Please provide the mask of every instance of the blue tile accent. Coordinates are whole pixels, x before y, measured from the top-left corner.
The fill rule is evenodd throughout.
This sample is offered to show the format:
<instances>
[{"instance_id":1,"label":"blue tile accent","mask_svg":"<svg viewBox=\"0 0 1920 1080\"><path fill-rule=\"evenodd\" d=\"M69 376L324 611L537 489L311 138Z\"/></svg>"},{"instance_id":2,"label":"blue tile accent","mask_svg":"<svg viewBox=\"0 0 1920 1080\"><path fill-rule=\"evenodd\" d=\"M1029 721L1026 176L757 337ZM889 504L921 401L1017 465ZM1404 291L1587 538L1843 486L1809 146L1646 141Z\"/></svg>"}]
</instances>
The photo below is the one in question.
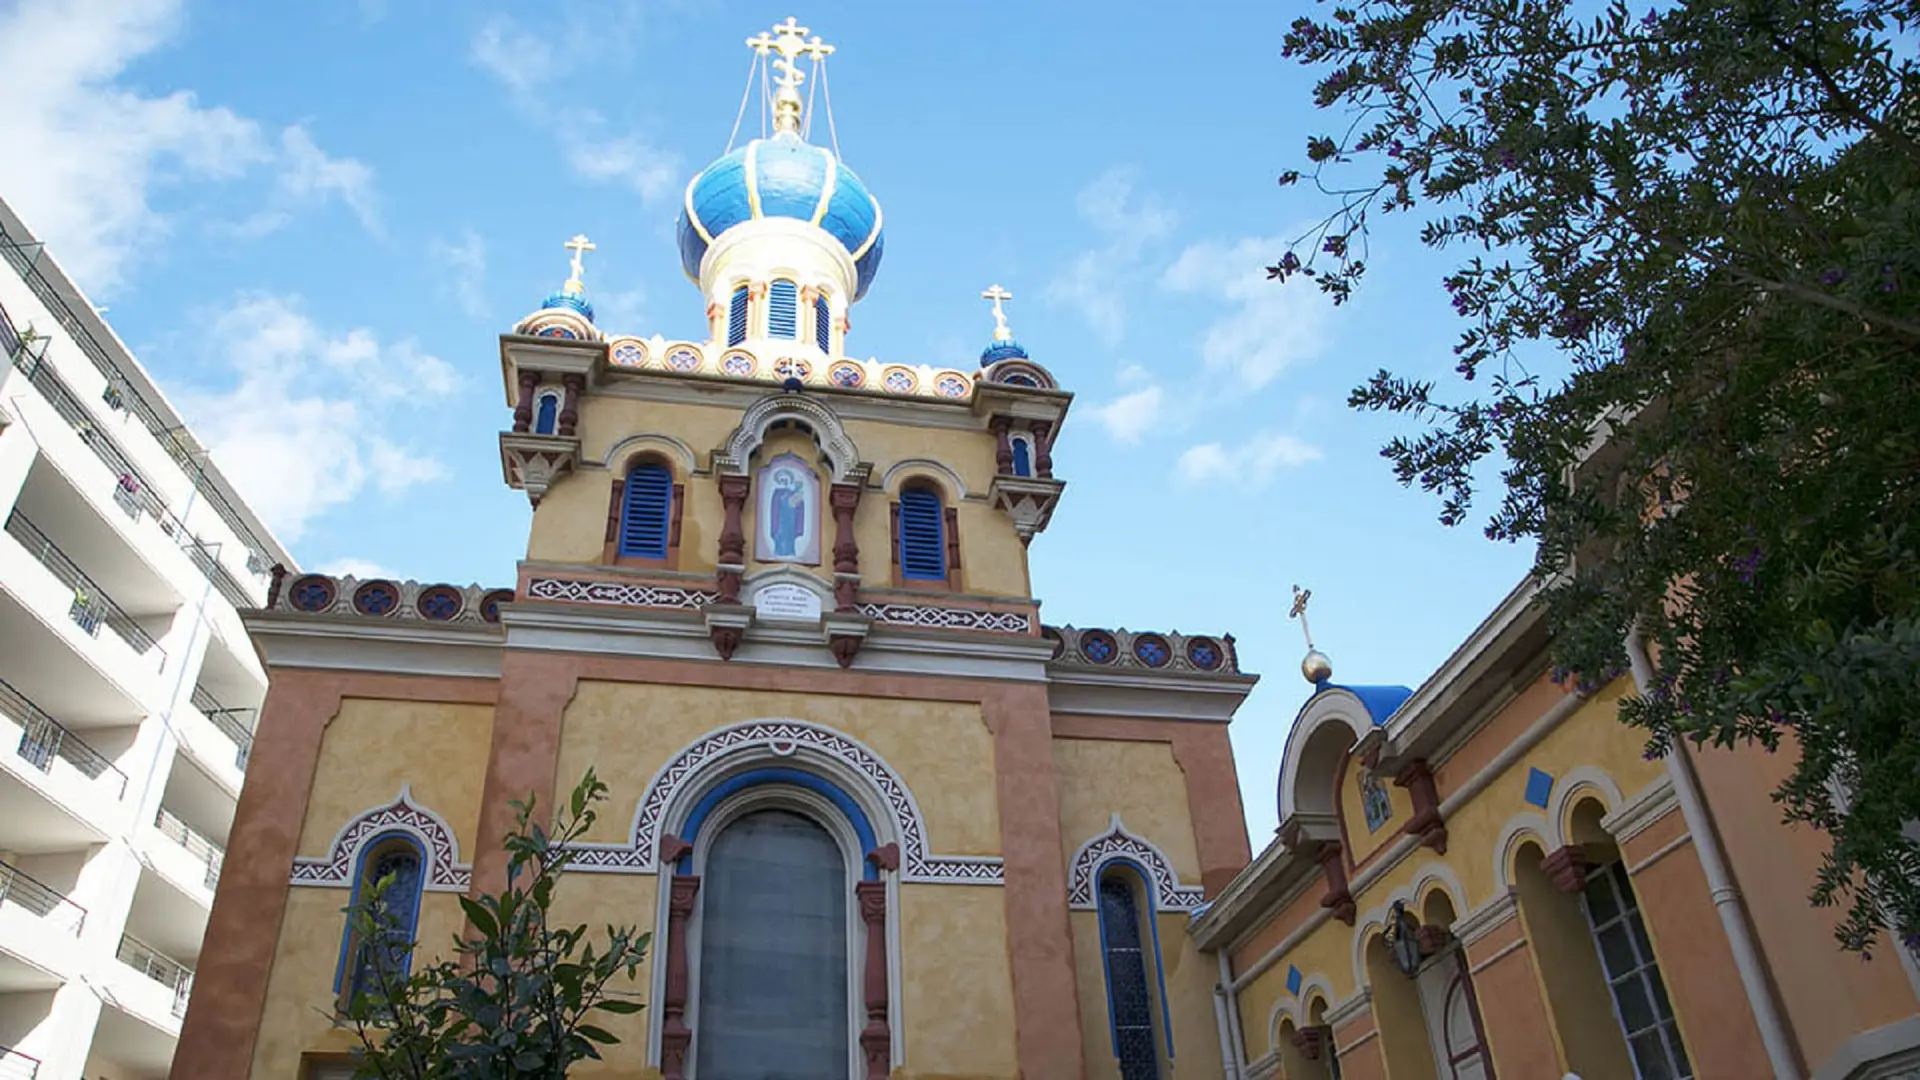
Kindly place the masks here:
<instances>
[{"instance_id":1,"label":"blue tile accent","mask_svg":"<svg viewBox=\"0 0 1920 1080\"><path fill-rule=\"evenodd\" d=\"M1547 807L1554 782L1553 776L1537 768L1531 768L1528 777L1524 793L1525 802L1543 809Z\"/></svg>"},{"instance_id":2,"label":"blue tile accent","mask_svg":"<svg viewBox=\"0 0 1920 1080\"><path fill-rule=\"evenodd\" d=\"M1297 995L1301 989L1303 978L1301 973L1296 966L1290 965L1286 976L1286 987L1289 993Z\"/></svg>"}]
</instances>

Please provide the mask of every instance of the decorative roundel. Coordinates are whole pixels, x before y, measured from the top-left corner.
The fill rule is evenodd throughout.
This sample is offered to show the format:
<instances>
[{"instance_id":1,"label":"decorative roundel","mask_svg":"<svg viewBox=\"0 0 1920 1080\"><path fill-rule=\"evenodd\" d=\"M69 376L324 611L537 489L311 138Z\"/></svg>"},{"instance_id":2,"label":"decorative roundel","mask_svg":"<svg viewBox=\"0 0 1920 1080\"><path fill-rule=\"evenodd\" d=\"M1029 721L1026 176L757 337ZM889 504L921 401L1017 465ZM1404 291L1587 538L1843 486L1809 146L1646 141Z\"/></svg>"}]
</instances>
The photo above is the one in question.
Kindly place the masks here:
<instances>
[{"instance_id":1,"label":"decorative roundel","mask_svg":"<svg viewBox=\"0 0 1920 1080\"><path fill-rule=\"evenodd\" d=\"M957 398L966 397L971 387L965 378L955 373L948 372L939 375L935 384L936 393L942 397Z\"/></svg>"},{"instance_id":2,"label":"decorative roundel","mask_svg":"<svg viewBox=\"0 0 1920 1080\"><path fill-rule=\"evenodd\" d=\"M1113 635L1105 630L1089 630L1080 633L1080 652L1090 662L1101 665L1112 663L1119 653L1119 647Z\"/></svg>"},{"instance_id":3,"label":"decorative roundel","mask_svg":"<svg viewBox=\"0 0 1920 1080\"><path fill-rule=\"evenodd\" d=\"M1173 656L1171 647L1165 638L1157 634L1142 634L1135 637L1132 648L1135 657L1142 663L1151 668L1159 668L1165 666Z\"/></svg>"},{"instance_id":4,"label":"decorative roundel","mask_svg":"<svg viewBox=\"0 0 1920 1080\"><path fill-rule=\"evenodd\" d=\"M701 362L699 354L693 349L686 347L681 347L673 350L669 353L666 360L667 366L673 370L683 372L691 372L698 369Z\"/></svg>"},{"instance_id":5,"label":"decorative roundel","mask_svg":"<svg viewBox=\"0 0 1920 1080\"><path fill-rule=\"evenodd\" d=\"M887 369L883 377L883 387L890 392L904 394L914 392L918 386L918 378L911 370L901 367Z\"/></svg>"},{"instance_id":6,"label":"decorative roundel","mask_svg":"<svg viewBox=\"0 0 1920 1080\"><path fill-rule=\"evenodd\" d=\"M333 605L337 597L337 591L334 582L326 576L309 574L297 579L288 590L288 601L295 609L310 612L324 611Z\"/></svg>"},{"instance_id":7,"label":"decorative roundel","mask_svg":"<svg viewBox=\"0 0 1920 1080\"><path fill-rule=\"evenodd\" d=\"M499 622L500 613L499 609L501 604L511 602L514 598L514 592L510 589L499 589L488 592L483 596L480 607L481 618L486 622L495 623Z\"/></svg>"},{"instance_id":8,"label":"decorative roundel","mask_svg":"<svg viewBox=\"0 0 1920 1080\"><path fill-rule=\"evenodd\" d=\"M1197 637L1188 640L1186 647L1187 658L1195 667L1209 671L1218 669L1224 663L1224 652L1218 643L1209 638Z\"/></svg>"},{"instance_id":9,"label":"decorative roundel","mask_svg":"<svg viewBox=\"0 0 1920 1080\"><path fill-rule=\"evenodd\" d=\"M777 361L774 367L775 374L782 378L795 378L804 380L810 378L812 371L811 363L803 359L789 357Z\"/></svg>"},{"instance_id":10,"label":"decorative roundel","mask_svg":"<svg viewBox=\"0 0 1920 1080\"><path fill-rule=\"evenodd\" d=\"M1038 388L1038 382L1032 375L1022 372L1013 372L998 380L1005 384L1033 388Z\"/></svg>"},{"instance_id":11,"label":"decorative roundel","mask_svg":"<svg viewBox=\"0 0 1920 1080\"><path fill-rule=\"evenodd\" d=\"M430 587L422 591L416 601L416 607L422 617L438 621L451 620L459 614L464 604L464 598L460 591L452 586L443 584Z\"/></svg>"},{"instance_id":12,"label":"decorative roundel","mask_svg":"<svg viewBox=\"0 0 1920 1080\"><path fill-rule=\"evenodd\" d=\"M865 381L865 373L860 365L844 361L834 364L829 370L829 379L833 385L848 389L854 389L862 387Z\"/></svg>"},{"instance_id":13,"label":"decorative roundel","mask_svg":"<svg viewBox=\"0 0 1920 1080\"><path fill-rule=\"evenodd\" d=\"M642 343L635 341L623 341L613 347L611 354L612 362L617 365L626 366L639 366L645 363L647 356L646 348Z\"/></svg>"},{"instance_id":14,"label":"decorative roundel","mask_svg":"<svg viewBox=\"0 0 1920 1080\"><path fill-rule=\"evenodd\" d=\"M578 336L569 328L558 325L552 325L540 329L536 335L543 337L577 340Z\"/></svg>"},{"instance_id":15,"label":"decorative roundel","mask_svg":"<svg viewBox=\"0 0 1920 1080\"><path fill-rule=\"evenodd\" d=\"M1051 627L1044 627L1042 631L1043 638L1052 644L1052 653L1049 659L1057 661L1063 654L1065 650L1065 642L1057 631Z\"/></svg>"},{"instance_id":16,"label":"decorative roundel","mask_svg":"<svg viewBox=\"0 0 1920 1080\"><path fill-rule=\"evenodd\" d=\"M354 592L352 600L354 609L362 615L375 616L391 615L399 606L399 590L391 581L375 580L361 584Z\"/></svg>"},{"instance_id":17,"label":"decorative roundel","mask_svg":"<svg viewBox=\"0 0 1920 1080\"><path fill-rule=\"evenodd\" d=\"M733 352L727 354L722 361L722 369L726 374L738 377L749 377L754 375L757 365L753 357L749 354L742 352Z\"/></svg>"}]
</instances>

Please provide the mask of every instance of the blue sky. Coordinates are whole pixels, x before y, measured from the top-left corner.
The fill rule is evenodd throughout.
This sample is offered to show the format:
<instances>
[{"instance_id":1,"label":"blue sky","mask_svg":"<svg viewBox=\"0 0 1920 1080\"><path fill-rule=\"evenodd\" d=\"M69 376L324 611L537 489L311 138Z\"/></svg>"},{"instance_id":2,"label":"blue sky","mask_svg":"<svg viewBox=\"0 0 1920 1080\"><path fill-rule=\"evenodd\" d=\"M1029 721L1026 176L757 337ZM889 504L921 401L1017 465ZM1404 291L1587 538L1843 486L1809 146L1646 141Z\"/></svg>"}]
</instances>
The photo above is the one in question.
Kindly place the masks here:
<instances>
[{"instance_id":1,"label":"blue sky","mask_svg":"<svg viewBox=\"0 0 1920 1080\"><path fill-rule=\"evenodd\" d=\"M1300 630L1285 617L1292 582L1312 587L1314 633L1342 681L1419 683L1525 572L1526 553L1438 523L1433 499L1398 487L1378 452L1394 422L1345 408L1347 390L1379 366L1445 376L1456 328L1439 280L1445 266L1403 226L1375 236L1368 284L1349 307L1263 281L1285 238L1328 208L1307 191L1275 186L1317 123L1305 75L1279 58L1280 37L1299 4L1224 3L1177 9L1143 3L814 4L803 9L708 3L438 4L415 0L265 4L159 0L0 0L0 188L127 340L304 566L494 584L511 582L530 511L501 481L495 435L505 424L496 337L561 282L571 234L593 237L586 282L607 330L672 337L702 333L701 300L679 270L671 234L680 193L691 174L725 149L749 64L742 40L793 13L839 49L828 67L841 152L885 207L888 250L873 292L854 310L850 351L908 363L971 364L993 328L980 289L1003 283L1015 336L1078 397L1055 454L1068 491L1048 531L1032 545L1035 586L1050 622L1236 634L1243 665L1266 676L1233 727L1255 850L1272 834L1274 778L1287 726L1303 698Z\"/></svg>"}]
</instances>

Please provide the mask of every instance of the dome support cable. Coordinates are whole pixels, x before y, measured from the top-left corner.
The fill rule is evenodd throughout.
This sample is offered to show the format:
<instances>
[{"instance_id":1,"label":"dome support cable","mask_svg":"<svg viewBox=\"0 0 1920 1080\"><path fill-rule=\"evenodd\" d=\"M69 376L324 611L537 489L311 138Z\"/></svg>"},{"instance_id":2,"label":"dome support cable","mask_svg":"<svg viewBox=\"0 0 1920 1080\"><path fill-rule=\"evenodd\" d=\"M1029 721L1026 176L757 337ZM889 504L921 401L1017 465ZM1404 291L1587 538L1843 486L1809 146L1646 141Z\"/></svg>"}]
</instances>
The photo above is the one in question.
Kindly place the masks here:
<instances>
[{"instance_id":1,"label":"dome support cable","mask_svg":"<svg viewBox=\"0 0 1920 1080\"><path fill-rule=\"evenodd\" d=\"M756 53L751 61L739 108L723 154L731 151L735 144L751 94L755 75L761 64L761 57Z\"/></svg>"},{"instance_id":2,"label":"dome support cable","mask_svg":"<svg viewBox=\"0 0 1920 1080\"><path fill-rule=\"evenodd\" d=\"M841 157L831 102L831 92L827 77L825 57L816 60L816 70L819 83L822 89L822 95L826 112L832 150L836 160Z\"/></svg>"}]
</instances>

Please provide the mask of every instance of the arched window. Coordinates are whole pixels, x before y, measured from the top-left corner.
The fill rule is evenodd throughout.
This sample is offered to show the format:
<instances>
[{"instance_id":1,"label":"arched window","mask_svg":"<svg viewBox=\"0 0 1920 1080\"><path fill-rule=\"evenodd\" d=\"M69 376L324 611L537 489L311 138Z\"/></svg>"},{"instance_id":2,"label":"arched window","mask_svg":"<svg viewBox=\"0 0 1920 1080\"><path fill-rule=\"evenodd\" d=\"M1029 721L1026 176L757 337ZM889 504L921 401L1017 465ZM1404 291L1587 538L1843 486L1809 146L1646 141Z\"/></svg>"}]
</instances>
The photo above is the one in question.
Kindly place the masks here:
<instances>
[{"instance_id":1,"label":"arched window","mask_svg":"<svg viewBox=\"0 0 1920 1080\"><path fill-rule=\"evenodd\" d=\"M903 578L913 580L944 581L948 576L946 531L944 509L939 495L925 487L913 487L902 491L898 511L898 559Z\"/></svg>"},{"instance_id":2,"label":"arched window","mask_svg":"<svg viewBox=\"0 0 1920 1080\"><path fill-rule=\"evenodd\" d=\"M823 353L831 354L831 342L832 328L830 306L824 296L814 298L814 327L816 343Z\"/></svg>"},{"instance_id":3,"label":"arched window","mask_svg":"<svg viewBox=\"0 0 1920 1080\"><path fill-rule=\"evenodd\" d=\"M382 984L406 978L415 937L424 882L422 853L415 841L405 835L389 835L375 839L363 852L353 894L356 903L384 879L392 879L381 895L375 921L377 935L364 941L349 924L343 944L342 971L335 988L342 991L343 1001L349 1001L363 993L379 994Z\"/></svg>"},{"instance_id":4,"label":"arched window","mask_svg":"<svg viewBox=\"0 0 1920 1080\"><path fill-rule=\"evenodd\" d=\"M729 346L741 344L746 338L748 328L749 290L746 284L735 286L729 301L727 332L727 342Z\"/></svg>"},{"instance_id":5,"label":"arched window","mask_svg":"<svg viewBox=\"0 0 1920 1080\"><path fill-rule=\"evenodd\" d=\"M783 279L772 282L768 294L768 337L773 338L798 339L798 288L793 281Z\"/></svg>"},{"instance_id":6,"label":"arched window","mask_svg":"<svg viewBox=\"0 0 1920 1080\"><path fill-rule=\"evenodd\" d=\"M728 824L712 841L702 873L698 1004L694 1019L696 1075L707 1080L776 1076L809 1080L847 1077L852 1059L848 933L850 884L845 855L832 835L809 817L782 809L754 810Z\"/></svg>"},{"instance_id":7,"label":"arched window","mask_svg":"<svg viewBox=\"0 0 1920 1080\"><path fill-rule=\"evenodd\" d=\"M1014 436L1011 441L1013 464L1013 474L1017 476L1028 477L1032 475L1031 455L1031 446L1028 439L1023 436Z\"/></svg>"},{"instance_id":8,"label":"arched window","mask_svg":"<svg viewBox=\"0 0 1920 1080\"><path fill-rule=\"evenodd\" d=\"M621 507L618 554L622 556L662 559L667 557L669 544L673 488L671 471L664 465L651 460L634 464L627 477Z\"/></svg>"},{"instance_id":9,"label":"arched window","mask_svg":"<svg viewBox=\"0 0 1920 1080\"><path fill-rule=\"evenodd\" d=\"M1615 1012L1640 1076L1689 1077L1693 1074L1626 867L1617 859L1590 872L1583 891L1583 904L1615 1005Z\"/></svg>"},{"instance_id":10,"label":"arched window","mask_svg":"<svg viewBox=\"0 0 1920 1080\"><path fill-rule=\"evenodd\" d=\"M552 434L556 431L559 396L553 393L546 393L539 396L534 430L535 434Z\"/></svg>"},{"instance_id":11,"label":"arched window","mask_svg":"<svg viewBox=\"0 0 1920 1080\"><path fill-rule=\"evenodd\" d=\"M1156 993L1159 979L1157 945L1152 927L1144 924L1135 886L1126 871L1115 869L1103 873L1099 882L1099 924L1106 979L1113 1047L1122 1080L1159 1080ZM1151 918L1151 903L1145 905Z\"/></svg>"}]
</instances>

